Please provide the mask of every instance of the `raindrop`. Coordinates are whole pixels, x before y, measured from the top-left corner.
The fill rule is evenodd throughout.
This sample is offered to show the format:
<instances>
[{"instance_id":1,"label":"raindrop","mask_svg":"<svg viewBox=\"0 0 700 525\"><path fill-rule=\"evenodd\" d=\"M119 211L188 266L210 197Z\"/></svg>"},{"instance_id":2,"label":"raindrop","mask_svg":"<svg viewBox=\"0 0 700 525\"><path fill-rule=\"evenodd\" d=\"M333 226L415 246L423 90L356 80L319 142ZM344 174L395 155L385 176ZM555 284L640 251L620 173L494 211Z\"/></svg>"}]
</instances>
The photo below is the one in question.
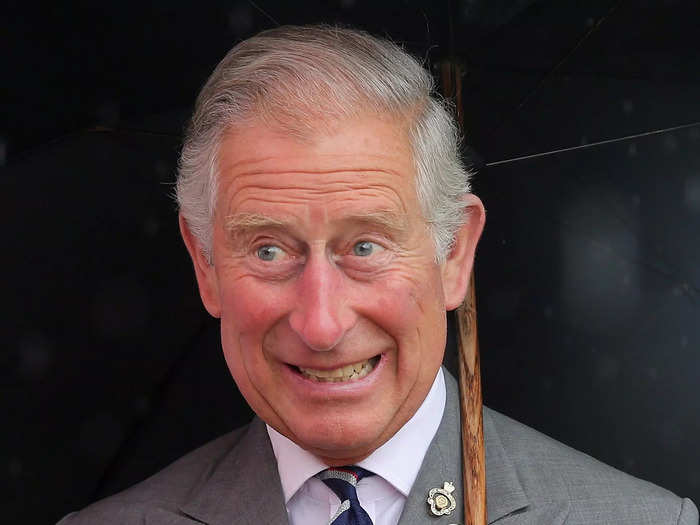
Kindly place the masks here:
<instances>
[{"instance_id":1,"label":"raindrop","mask_svg":"<svg viewBox=\"0 0 700 525\"><path fill-rule=\"evenodd\" d=\"M689 480L692 487L696 487L700 488L700 470L691 470L688 474Z\"/></svg>"},{"instance_id":2,"label":"raindrop","mask_svg":"<svg viewBox=\"0 0 700 525\"><path fill-rule=\"evenodd\" d=\"M85 456L101 462L111 458L118 448L123 438L124 432L121 424L112 415L105 413L99 413L94 417L84 422L81 427L78 445L78 450Z\"/></svg>"},{"instance_id":3,"label":"raindrop","mask_svg":"<svg viewBox=\"0 0 700 525\"><path fill-rule=\"evenodd\" d=\"M627 149L627 154L629 157L633 157L637 156L638 151L637 149L637 145L634 143L630 143Z\"/></svg>"},{"instance_id":4,"label":"raindrop","mask_svg":"<svg viewBox=\"0 0 700 525\"><path fill-rule=\"evenodd\" d=\"M23 467L22 463L19 459L15 457L10 459L8 466L8 471L10 476L15 478L21 475L23 471Z\"/></svg>"},{"instance_id":5,"label":"raindrop","mask_svg":"<svg viewBox=\"0 0 700 525\"><path fill-rule=\"evenodd\" d=\"M140 415L144 415L148 413L150 409L151 405L149 398L146 396L142 396L137 398L134 402L134 409L136 413Z\"/></svg>"},{"instance_id":6,"label":"raindrop","mask_svg":"<svg viewBox=\"0 0 700 525\"><path fill-rule=\"evenodd\" d=\"M613 194L613 189L602 187L576 196L576 200L565 208L563 215L572 225L561 230L561 252L562 262L560 269L562 278L559 289L563 317L577 319L593 331L605 331L615 319L622 320L633 314L639 305L641 292L639 268L627 261L636 260L639 249L638 242L638 226L636 214L631 212L624 227L616 220L612 211L592 204L600 193ZM622 287L624 276L628 275L628 286ZM597 308L591 308L591 304L595 304Z\"/></svg>"},{"instance_id":7,"label":"raindrop","mask_svg":"<svg viewBox=\"0 0 700 525\"><path fill-rule=\"evenodd\" d=\"M42 335L38 333L33 333L25 336L19 343L19 373L26 378L36 380L43 378L51 363L52 359L52 346L48 340Z\"/></svg>"},{"instance_id":8,"label":"raindrop","mask_svg":"<svg viewBox=\"0 0 700 525\"><path fill-rule=\"evenodd\" d=\"M666 153L675 153L678 149L678 141L674 135L669 134L664 137L663 144L663 148Z\"/></svg>"},{"instance_id":9,"label":"raindrop","mask_svg":"<svg viewBox=\"0 0 700 525\"><path fill-rule=\"evenodd\" d=\"M685 348L688 344L688 338L686 335L682 335L680 343L681 343L681 347Z\"/></svg>"},{"instance_id":10,"label":"raindrop","mask_svg":"<svg viewBox=\"0 0 700 525\"><path fill-rule=\"evenodd\" d=\"M553 315L553 311L552 307L548 305L549 306L546 306L544 310L544 314L545 318L550 319L551 319Z\"/></svg>"},{"instance_id":11,"label":"raindrop","mask_svg":"<svg viewBox=\"0 0 700 525\"><path fill-rule=\"evenodd\" d=\"M700 176L692 176L685 179L684 196L685 203L689 210L693 212L700 212Z\"/></svg>"},{"instance_id":12,"label":"raindrop","mask_svg":"<svg viewBox=\"0 0 700 525\"><path fill-rule=\"evenodd\" d=\"M670 443L676 443L680 442L683 438L683 434L682 430L679 426L676 421L670 420L660 422L661 433L663 441Z\"/></svg>"},{"instance_id":13,"label":"raindrop","mask_svg":"<svg viewBox=\"0 0 700 525\"><path fill-rule=\"evenodd\" d=\"M154 168L156 173L160 176L162 177L168 175L168 165L164 160L160 159L159 159L155 164Z\"/></svg>"},{"instance_id":14,"label":"raindrop","mask_svg":"<svg viewBox=\"0 0 700 525\"><path fill-rule=\"evenodd\" d=\"M478 0L464 0L462 10L462 17L466 20L472 17L477 11L479 7Z\"/></svg>"},{"instance_id":15,"label":"raindrop","mask_svg":"<svg viewBox=\"0 0 700 525\"><path fill-rule=\"evenodd\" d=\"M97 115L100 125L107 126L114 126L118 123L120 114L118 104L113 100L103 102L98 108L97 111Z\"/></svg>"},{"instance_id":16,"label":"raindrop","mask_svg":"<svg viewBox=\"0 0 700 525\"><path fill-rule=\"evenodd\" d=\"M609 355L603 355L598 361L597 365L598 373L598 377L603 380L608 381L615 379L617 376L620 368L619 363L617 359Z\"/></svg>"},{"instance_id":17,"label":"raindrop","mask_svg":"<svg viewBox=\"0 0 700 525\"><path fill-rule=\"evenodd\" d=\"M251 7L248 3L238 2L229 13L228 21L230 29L237 35L244 35L248 33L252 30L254 21L253 20L253 15Z\"/></svg>"},{"instance_id":18,"label":"raindrop","mask_svg":"<svg viewBox=\"0 0 700 525\"><path fill-rule=\"evenodd\" d=\"M95 298L92 311L92 318L95 326L102 335L109 338L133 337L141 334L146 326L151 314L151 304L147 293L134 278L129 279L118 279L109 284L106 288L100 291Z\"/></svg>"},{"instance_id":19,"label":"raindrop","mask_svg":"<svg viewBox=\"0 0 700 525\"><path fill-rule=\"evenodd\" d=\"M518 309L520 302L520 292L517 290L497 290L488 295L487 302L487 309L495 318L506 319L514 317Z\"/></svg>"},{"instance_id":20,"label":"raindrop","mask_svg":"<svg viewBox=\"0 0 700 525\"><path fill-rule=\"evenodd\" d=\"M622 104L623 110L624 113L629 115L630 114L634 111L634 105L631 99L624 99Z\"/></svg>"},{"instance_id":21,"label":"raindrop","mask_svg":"<svg viewBox=\"0 0 700 525\"><path fill-rule=\"evenodd\" d=\"M150 237L154 237L158 232L160 228L159 222L153 217L149 217L144 223L143 229L145 234Z\"/></svg>"}]
</instances>

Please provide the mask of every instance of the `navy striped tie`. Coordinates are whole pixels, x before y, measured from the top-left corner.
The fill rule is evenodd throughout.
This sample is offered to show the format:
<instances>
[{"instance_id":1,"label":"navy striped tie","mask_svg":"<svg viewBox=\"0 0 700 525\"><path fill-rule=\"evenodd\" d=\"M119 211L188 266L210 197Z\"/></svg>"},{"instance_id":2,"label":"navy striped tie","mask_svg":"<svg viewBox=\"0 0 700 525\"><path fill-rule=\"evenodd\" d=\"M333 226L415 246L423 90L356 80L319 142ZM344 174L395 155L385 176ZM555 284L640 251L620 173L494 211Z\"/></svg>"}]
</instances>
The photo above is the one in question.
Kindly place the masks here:
<instances>
[{"instance_id":1,"label":"navy striped tie","mask_svg":"<svg viewBox=\"0 0 700 525\"><path fill-rule=\"evenodd\" d=\"M341 502L339 509L331 519L329 524L338 525L373 525L368 513L361 506L357 496L356 489L357 483L363 478L375 474L359 467L353 466L344 466L327 469L316 475L322 481L337 495Z\"/></svg>"}]
</instances>

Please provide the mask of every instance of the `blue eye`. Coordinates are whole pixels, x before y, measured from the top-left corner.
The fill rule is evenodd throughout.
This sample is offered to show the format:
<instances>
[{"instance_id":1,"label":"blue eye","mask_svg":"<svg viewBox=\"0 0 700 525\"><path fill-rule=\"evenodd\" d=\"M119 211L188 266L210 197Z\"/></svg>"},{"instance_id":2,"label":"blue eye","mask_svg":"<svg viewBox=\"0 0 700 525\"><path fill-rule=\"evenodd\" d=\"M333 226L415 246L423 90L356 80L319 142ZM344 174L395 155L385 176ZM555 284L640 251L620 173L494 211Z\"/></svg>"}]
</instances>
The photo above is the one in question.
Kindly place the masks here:
<instances>
[{"instance_id":1,"label":"blue eye","mask_svg":"<svg viewBox=\"0 0 700 525\"><path fill-rule=\"evenodd\" d=\"M273 261L285 252L279 247L274 245L265 245L257 248L256 254L258 258L264 261Z\"/></svg>"},{"instance_id":2,"label":"blue eye","mask_svg":"<svg viewBox=\"0 0 700 525\"><path fill-rule=\"evenodd\" d=\"M368 241L360 241L353 246L353 254L362 257L366 257L372 254L376 251L381 251L383 248L375 243Z\"/></svg>"}]
</instances>

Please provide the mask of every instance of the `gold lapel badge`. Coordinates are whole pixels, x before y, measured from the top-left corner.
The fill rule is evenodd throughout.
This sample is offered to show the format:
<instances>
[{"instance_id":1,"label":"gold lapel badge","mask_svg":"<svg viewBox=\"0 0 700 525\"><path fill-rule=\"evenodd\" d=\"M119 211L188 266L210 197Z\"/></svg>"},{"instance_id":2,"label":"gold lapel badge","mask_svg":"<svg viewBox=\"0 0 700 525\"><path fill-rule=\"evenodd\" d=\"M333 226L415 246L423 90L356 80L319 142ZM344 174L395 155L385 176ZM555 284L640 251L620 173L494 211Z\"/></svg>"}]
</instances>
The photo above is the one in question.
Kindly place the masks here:
<instances>
[{"instance_id":1,"label":"gold lapel badge","mask_svg":"<svg viewBox=\"0 0 700 525\"><path fill-rule=\"evenodd\" d=\"M427 500L427 502L430 506L431 513L435 516L449 515L456 507L456 501L452 494L455 489L454 485L450 482L444 482L443 487L430 489Z\"/></svg>"}]
</instances>

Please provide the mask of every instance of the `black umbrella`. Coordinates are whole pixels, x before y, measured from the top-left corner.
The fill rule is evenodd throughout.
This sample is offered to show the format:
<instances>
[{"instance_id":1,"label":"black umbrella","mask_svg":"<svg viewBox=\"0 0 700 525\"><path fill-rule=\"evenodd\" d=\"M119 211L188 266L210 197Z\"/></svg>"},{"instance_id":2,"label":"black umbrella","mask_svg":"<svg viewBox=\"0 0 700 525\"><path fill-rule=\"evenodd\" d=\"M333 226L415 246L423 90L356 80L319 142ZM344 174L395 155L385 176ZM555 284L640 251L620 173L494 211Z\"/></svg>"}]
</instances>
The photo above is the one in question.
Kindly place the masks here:
<instances>
[{"instance_id":1,"label":"black umbrella","mask_svg":"<svg viewBox=\"0 0 700 525\"><path fill-rule=\"evenodd\" d=\"M479 327L485 403L617 467L691 497L700 498L699 401L694 389L700 369L698 308L700 243L700 66L693 24L700 14L698 2L511 2L463 1L426 6L421 2L309 2L303 6L260 1L155 7L125 3L113 8L46 6L42 12L16 5L6 18L13 49L4 85L10 96L2 132L0 197L5 216L3 273L6 277L2 409L5 416L0 461L8 520L43 524L148 476L187 451L246 421L250 416L221 358L216 324L202 310L187 257L177 234L175 207L170 197L181 131L197 89L216 62L234 42L275 23L342 22L390 35L433 64L452 53L464 65L463 92L466 136L482 167L475 186L489 213L477 260Z\"/></svg>"}]
</instances>

